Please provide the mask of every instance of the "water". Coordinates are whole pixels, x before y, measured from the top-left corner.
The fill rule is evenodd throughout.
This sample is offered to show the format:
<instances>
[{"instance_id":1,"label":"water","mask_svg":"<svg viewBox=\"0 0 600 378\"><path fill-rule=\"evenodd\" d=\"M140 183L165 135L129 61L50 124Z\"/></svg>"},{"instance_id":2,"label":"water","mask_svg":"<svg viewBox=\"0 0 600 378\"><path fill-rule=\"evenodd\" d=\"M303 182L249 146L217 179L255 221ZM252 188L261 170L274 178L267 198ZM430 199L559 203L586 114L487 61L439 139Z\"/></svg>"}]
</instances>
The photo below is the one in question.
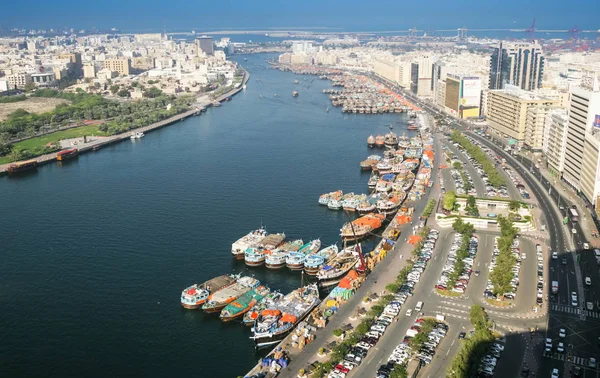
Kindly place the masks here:
<instances>
[{"instance_id":1,"label":"water","mask_svg":"<svg viewBox=\"0 0 600 378\"><path fill-rule=\"evenodd\" d=\"M214 316L182 309L179 302L181 290L192 283L205 281L220 274L242 271L246 267L230 257L231 242L263 224L271 232L285 232L289 238L320 238L325 246L339 241L339 230L346 216L317 205L319 194L337 189L366 193L368 174L361 173L358 163L372 152L365 144L369 134L384 133L391 122L400 133L405 126L404 115L343 115L338 107L325 112L330 103L322 89L329 87L329 81L267 69L268 55L238 56L251 75L247 89L221 107L146 135L142 140L114 145L63 164L49 164L18 178L0 177L0 308L0 323L3 327L0 339L0 376L127 377L203 376L228 377L244 374L257 360L249 330L238 323L223 324ZM276 272L257 267L251 271L263 282L286 293L299 286L301 276L286 269ZM295 99L290 95L295 89L301 94Z\"/></svg>"}]
</instances>

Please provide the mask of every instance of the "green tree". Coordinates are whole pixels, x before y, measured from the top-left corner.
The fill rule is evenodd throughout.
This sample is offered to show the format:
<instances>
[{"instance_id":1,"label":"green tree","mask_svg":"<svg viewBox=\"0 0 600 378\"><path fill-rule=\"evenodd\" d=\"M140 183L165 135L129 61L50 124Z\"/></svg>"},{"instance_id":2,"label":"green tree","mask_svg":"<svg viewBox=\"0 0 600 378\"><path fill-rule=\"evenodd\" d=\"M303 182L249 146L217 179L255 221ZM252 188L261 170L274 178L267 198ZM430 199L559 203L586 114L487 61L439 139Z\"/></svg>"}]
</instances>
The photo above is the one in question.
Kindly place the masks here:
<instances>
[{"instance_id":1,"label":"green tree","mask_svg":"<svg viewBox=\"0 0 600 378\"><path fill-rule=\"evenodd\" d=\"M155 87L150 87L144 91L144 97L149 98L155 98L160 96L164 93L161 90Z\"/></svg>"},{"instance_id":2,"label":"green tree","mask_svg":"<svg viewBox=\"0 0 600 378\"><path fill-rule=\"evenodd\" d=\"M36 85L32 82L29 82L25 84L24 89L27 93L31 92L36 89Z\"/></svg>"},{"instance_id":3,"label":"green tree","mask_svg":"<svg viewBox=\"0 0 600 378\"><path fill-rule=\"evenodd\" d=\"M457 161L453 163L453 168L457 170L461 170L462 168L462 163Z\"/></svg>"},{"instance_id":4,"label":"green tree","mask_svg":"<svg viewBox=\"0 0 600 378\"><path fill-rule=\"evenodd\" d=\"M512 211L518 211L521 205L521 202L517 200L511 200L509 203L509 209Z\"/></svg>"},{"instance_id":5,"label":"green tree","mask_svg":"<svg viewBox=\"0 0 600 378\"><path fill-rule=\"evenodd\" d=\"M125 97L129 97L130 95L129 91L125 89L120 90L117 94L118 96L123 98Z\"/></svg>"},{"instance_id":6,"label":"green tree","mask_svg":"<svg viewBox=\"0 0 600 378\"><path fill-rule=\"evenodd\" d=\"M120 88L119 85L111 85L110 88L110 92L114 95L118 92Z\"/></svg>"},{"instance_id":7,"label":"green tree","mask_svg":"<svg viewBox=\"0 0 600 378\"><path fill-rule=\"evenodd\" d=\"M454 208L456 201L456 194L454 191L450 191L446 193L445 193L443 201L443 208L448 211L452 211Z\"/></svg>"}]
</instances>

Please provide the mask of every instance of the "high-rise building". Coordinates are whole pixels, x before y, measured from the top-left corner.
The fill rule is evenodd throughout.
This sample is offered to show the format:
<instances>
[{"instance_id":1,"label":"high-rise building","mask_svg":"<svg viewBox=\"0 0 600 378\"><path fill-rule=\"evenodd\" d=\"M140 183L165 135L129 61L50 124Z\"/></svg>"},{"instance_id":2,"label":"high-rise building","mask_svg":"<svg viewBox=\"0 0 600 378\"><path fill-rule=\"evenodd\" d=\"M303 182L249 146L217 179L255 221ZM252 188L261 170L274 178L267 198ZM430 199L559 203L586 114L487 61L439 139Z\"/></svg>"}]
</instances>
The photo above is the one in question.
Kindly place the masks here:
<instances>
[{"instance_id":1,"label":"high-rise building","mask_svg":"<svg viewBox=\"0 0 600 378\"><path fill-rule=\"evenodd\" d=\"M517 146L519 148L526 146L526 131L533 135L543 135L543 122L539 122L538 117L542 117L545 121L545 116L551 107L558 105L558 100L551 98L541 96L533 92L526 91L514 86L507 85L506 89L498 90L491 90L487 92L486 116L492 133L500 139L505 140L508 144ZM530 149L535 146L527 145ZM540 109L532 109L535 107L540 107ZM535 111L535 116L531 115ZM541 126L542 130L538 130Z\"/></svg>"},{"instance_id":2,"label":"high-rise building","mask_svg":"<svg viewBox=\"0 0 600 378\"><path fill-rule=\"evenodd\" d=\"M460 118L478 117L480 114L481 90L481 80L477 77L470 77L459 75L447 74L445 82L445 95L444 102L445 110L451 114Z\"/></svg>"},{"instance_id":3,"label":"high-rise building","mask_svg":"<svg viewBox=\"0 0 600 378\"><path fill-rule=\"evenodd\" d=\"M570 100L568 112L567 139L566 144L563 179L576 189L582 191L585 197L590 203L594 204L600 190L598 169L599 165L600 133L600 86L597 72L584 75L580 86L573 86L570 91Z\"/></svg>"},{"instance_id":4,"label":"high-rise building","mask_svg":"<svg viewBox=\"0 0 600 378\"><path fill-rule=\"evenodd\" d=\"M561 176L564 166L567 132L567 126L568 118L566 109L557 108L548 112L545 121L543 143L543 152L547 159L548 169L550 173L556 176Z\"/></svg>"},{"instance_id":5,"label":"high-rise building","mask_svg":"<svg viewBox=\"0 0 600 378\"><path fill-rule=\"evenodd\" d=\"M414 60L411 65L411 91L419 96L431 96L433 92L432 87L433 66L431 56L425 55Z\"/></svg>"},{"instance_id":6,"label":"high-rise building","mask_svg":"<svg viewBox=\"0 0 600 378\"><path fill-rule=\"evenodd\" d=\"M209 36L198 36L200 37L196 37L195 43L196 42L197 53L203 52L207 55L213 55L214 51L214 38Z\"/></svg>"},{"instance_id":7,"label":"high-rise building","mask_svg":"<svg viewBox=\"0 0 600 378\"><path fill-rule=\"evenodd\" d=\"M495 48L491 55L489 89L502 89L508 84L513 85L525 90L533 90L541 88L544 68L544 57L541 45L536 41L532 43L511 43L501 42L499 46Z\"/></svg>"}]
</instances>

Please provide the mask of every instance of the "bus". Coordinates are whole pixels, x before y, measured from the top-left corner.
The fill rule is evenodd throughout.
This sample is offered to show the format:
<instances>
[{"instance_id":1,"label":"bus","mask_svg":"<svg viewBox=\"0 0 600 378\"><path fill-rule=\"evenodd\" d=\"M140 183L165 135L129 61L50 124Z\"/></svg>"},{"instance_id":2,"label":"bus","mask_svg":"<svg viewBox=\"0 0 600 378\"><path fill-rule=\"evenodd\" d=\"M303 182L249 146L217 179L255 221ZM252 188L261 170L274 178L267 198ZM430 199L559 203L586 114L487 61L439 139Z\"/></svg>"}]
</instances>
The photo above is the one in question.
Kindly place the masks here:
<instances>
[{"instance_id":1,"label":"bus","mask_svg":"<svg viewBox=\"0 0 600 378\"><path fill-rule=\"evenodd\" d=\"M575 209L571 208L570 210L569 208L570 217L572 222L578 222L579 215Z\"/></svg>"}]
</instances>

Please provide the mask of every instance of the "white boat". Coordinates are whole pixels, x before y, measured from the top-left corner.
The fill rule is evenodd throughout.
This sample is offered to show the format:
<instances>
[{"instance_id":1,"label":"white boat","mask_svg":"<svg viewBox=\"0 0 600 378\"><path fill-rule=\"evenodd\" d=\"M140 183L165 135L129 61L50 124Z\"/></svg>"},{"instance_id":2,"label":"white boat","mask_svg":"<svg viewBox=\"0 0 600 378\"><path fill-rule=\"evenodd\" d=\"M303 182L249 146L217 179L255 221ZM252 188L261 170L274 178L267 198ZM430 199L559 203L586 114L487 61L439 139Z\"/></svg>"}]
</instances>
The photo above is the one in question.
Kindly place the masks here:
<instances>
[{"instance_id":1,"label":"white boat","mask_svg":"<svg viewBox=\"0 0 600 378\"><path fill-rule=\"evenodd\" d=\"M132 133L130 137L130 139L140 139L146 135L142 132L138 132L136 133Z\"/></svg>"},{"instance_id":2,"label":"white boat","mask_svg":"<svg viewBox=\"0 0 600 378\"><path fill-rule=\"evenodd\" d=\"M331 199L328 204L328 208L334 210L340 210L342 207L341 202L337 200Z\"/></svg>"},{"instance_id":3,"label":"white boat","mask_svg":"<svg viewBox=\"0 0 600 378\"><path fill-rule=\"evenodd\" d=\"M244 259L244 255L245 251L249 248L254 247L268 235L265 229L261 227L260 229L252 231L232 244L231 254L237 259Z\"/></svg>"}]
</instances>

